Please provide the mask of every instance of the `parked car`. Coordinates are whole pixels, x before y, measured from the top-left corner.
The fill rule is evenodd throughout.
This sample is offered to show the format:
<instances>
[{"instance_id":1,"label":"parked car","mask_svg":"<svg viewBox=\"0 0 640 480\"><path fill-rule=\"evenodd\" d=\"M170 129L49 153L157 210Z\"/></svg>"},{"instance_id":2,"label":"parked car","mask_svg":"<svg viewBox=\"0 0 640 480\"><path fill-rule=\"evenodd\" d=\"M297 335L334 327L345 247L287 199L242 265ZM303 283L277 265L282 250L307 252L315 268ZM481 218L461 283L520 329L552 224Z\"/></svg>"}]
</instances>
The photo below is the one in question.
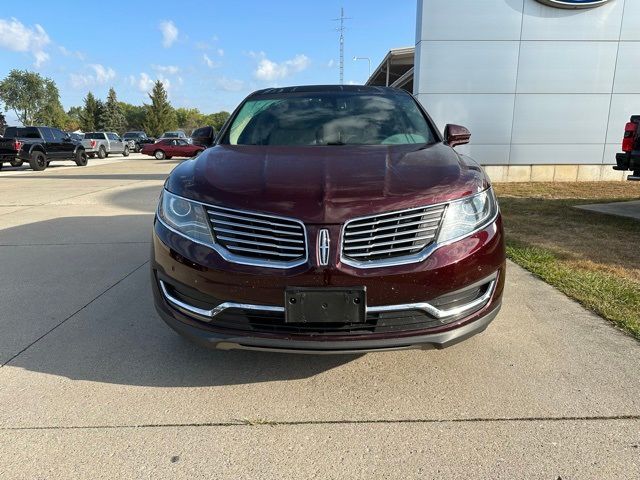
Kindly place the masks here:
<instances>
[{"instance_id":1,"label":"parked car","mask_svg":"<svg viewBox=\"0 0 640 480\"><path fill-rule=\"evenodd\" d=\"M499 312L505 278L505 248L502 221L490 180L478 163L452 148L469 142L470 132L464 127L447 125L442 136L424 109L408 92L388 87L315 86L260 90L244 100L215 140L197 159L179 164L169 175L161 195L154 224L151 273L156 310L174 330L200 344L221 349L253 349L283 352L352 352L412 348L446 347L483 331Z\"/></svg>"},{"instance_id":2,"label":"parked car","mask_svg":"<svg viewBox=\"0 0 640 480\"><path fill-rule=\"evenodd\" d=\"M179 139L183 139L191 143L190 138L186 135L184 131L180 130L176 131L171 131L165 132L161 135L157 141L158 141L166 139L171 139L175 138Z\"/></svg>"},{"instance_id":3,"label":"parked car","mask_svg":"<svg viewBox=\"0 0 640 480\"><path fill-rule=\"evenodd\" d=\"M141 151L142 154L154 156L156 159L161 160L166 158L170 159L173 157L194 157L204 150L204 146L189 144L186 140L180 139L163 139L153 144L148 144L144 145Z\"/></svg>"},{"instance_id":4,"label":"parked car","mask_svg":"<svg viewBox=\"0 0 640 480\"><path fill-rule=\"evenodd\" d=\"M155 142L155 139L148 137L144 131L130 131L132 132L127 132L123 135L123 139L133 143L132 151L137 152L141 150L143 145Z\"/></svg>"},{"instance_id":5,"label":"parked car","mask_svg":"<svg viewBox=\"0 0 640 480\"><path fill-rule=\"evenodd\" d=\"M630 121L626 124L622 144L623 153L616 153L616 166L612 167L616 170L625 171L628 170L634 172L628 176L628 180L640 181L640 115L631 116Z\"/></svg>"},{"instance_id":6,"label":"parked car","mask_svg":"<svg viewBox=\"0 0 640 480\"><path fill-rule=\"evenodd\" d=\"M82 143L86 151L90 158L93 158L97 155L99 159L104 159L110 154L121 154L125 157L129 155L130 151L129 143L124 141L116 132L86 132Z\"/></svg>"},{"instance_id":7,"label":"parked car","mask_svg":"<svg viewBox=\"0 0 640 480\"><path fill-rule=\"evenodd\" d=\"M194 130L191 136L192 144L207 147L211 145L215 139L216 135L216 131L214 127L210 126L206 126Z\"/></svg>"},{"instance_id":8,"label":"parked car","mask_svg":"<svg viewBox=\"0 0 640 480\"><path fill-rule=\"evenodd\" d=\"M24 162L28 162L31 168L36 171L44 171L52 160L74 160L78 166L86 166L88 161L86 151L81 143L73 140L67 133L56 128L43 126L29 126L25 127L6 127L4 138L0 140L0 170L4 161L14 166L21 166Z\"/></svg>"},{"instance_id":9,"label":"parked car","mask_svg":"<svg viewBox=\"0 0 640 480\"><path fill-rule=\"evenodd\" d=\"M67 132L67 133L73 141L82 142L80 141L84 140L84 133L71 132Z\"/></svg>"}]
</instances>

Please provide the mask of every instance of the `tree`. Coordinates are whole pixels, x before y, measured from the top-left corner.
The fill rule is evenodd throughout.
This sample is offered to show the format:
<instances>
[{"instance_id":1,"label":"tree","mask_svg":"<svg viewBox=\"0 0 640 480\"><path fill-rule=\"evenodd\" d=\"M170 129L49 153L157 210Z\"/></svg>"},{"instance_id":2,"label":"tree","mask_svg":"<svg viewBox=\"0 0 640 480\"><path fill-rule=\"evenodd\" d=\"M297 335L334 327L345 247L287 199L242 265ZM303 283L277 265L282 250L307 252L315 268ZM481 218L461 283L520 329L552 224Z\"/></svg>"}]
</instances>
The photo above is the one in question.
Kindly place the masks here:
<instances>
[{"instance_id":1,"label":"tree","mask_svg":"<svg viewBox=\"0 0 640 480\"><path fill-rule=\"evenodd\" d=\"M149 95L151 102L147 107L147 114L144 124L144 128L148 134L156 137L162 134L163 132L177 128L177 120L175 111L168 100L166 91L162 82L158 80L155 83L151 93Z\"/></svg>"},{"instance_id":2,"label":"tree","mask_svg":"<svg viewBox=\"0 0 640 480\"><path fill-rule=\"evenodd\" d=\"M53 80L43 77L38 73L15 69L10 72L8 76L0 82L0 99L5 105L5 111L12 109L19 120L23 125L33 125L39 122L48 123L63 122L64 112L60 103L58 90Z\"/></svg>"},{"instance_id":3,"label":"tree","mask_svg":"<svg viewBox=\"0 0 640 480\"><path fill-rule=\"evenodd\" d=\"M98 130L101 123L101 116L103 108L99 99L98 101L90 91L84 99L84 107L80 116L80 127L83 131L88 132Z\"/></svg>"},{"instance_id":4,"label":"tree","mask_svg":"<svg viewBox=\"0 0 640 480\"><path fill-rule=\"evenodd\" d=\"M146 117L146 113L147 107L143 106L134 105L124 102L119 102L120 106L125 118L126 128L127 131L138 130L142 130L145 122Z\"/></svg>"},{"instance_id":5,"label":"tree","mask_svg":"<svg viewBox=\"0 0 640 480\"><path fill-rule=\"evenodd\" d=\"M205 115L200 112L197 108L177 108L176 110L177 124L180 129L184 130L186 134L191 134L192 131L201 126L205 125Z\"/></svg>"},{"instance_id":6,"label":"tree","mask_svg":"<svg viewBox=\"0 0 640 480\"><path fill-rule=\"evenodd\" d=\"M116 96L115 91L112 86L109 90L104 108L100 116L101 124L103 129L120 133L123 133L126 126L126 120Z\"/></svg>"},{"instance_id":7,"label":"tree","mask_svg":"<svg viewBox=\"0 0 640 480\"><path fill-rule=\"evenodd\" d=\"M63 108L59 98L59 91L54 81L48 78L43 78L46 99L41 108L36 113L33 120L36 124L52 126L62 129L67 129L68 119L66 113Z\"/></svg>"},{"instance_id":8,"label":"tree","mask_svg":"<svg viewBox=\"0 0 640 480\"><path fill-rule=\"evenodd\" d=\"M223 111L208 115L204 118L204 122L206 125L210 125L214 127L216 131L220 131L220 130L230 115L229 112Z\"/></svg>"},{"instance_id":9,"label":"tree","mask_svg":"<svg viewBox=\"0 0 640 480\"><path fill-rule=\"evenodd\" d=\"M5 130L7 126L7 124L5 116L3 113L0 113L0 135L4 135Z\"/></svg>"},{"instance_id":10,"label":"tree","mask_svg":"<svg viewBox=\"0 0 640 480\"><path fill-rule=\"evenodd\" d=\"M67 125L67 129L73 131L77 130L81 128L83 111L83 107L75 106L70 108L67 112L67 117L68 121Z\"/></svg>"}]
</instances>

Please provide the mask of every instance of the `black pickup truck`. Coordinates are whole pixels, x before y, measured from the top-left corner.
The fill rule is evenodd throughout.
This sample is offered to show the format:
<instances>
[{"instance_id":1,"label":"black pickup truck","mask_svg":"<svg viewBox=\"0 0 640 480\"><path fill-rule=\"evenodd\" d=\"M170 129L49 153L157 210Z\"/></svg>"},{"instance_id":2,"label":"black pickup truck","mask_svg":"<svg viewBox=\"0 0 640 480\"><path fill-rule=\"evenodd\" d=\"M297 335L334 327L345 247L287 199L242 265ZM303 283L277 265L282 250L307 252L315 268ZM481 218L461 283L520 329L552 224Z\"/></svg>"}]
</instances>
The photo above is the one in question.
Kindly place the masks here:
<instances>
[{"instance_id":1,"label":"black pickup truck","mask_svg":"<svg viewBox=\"0 0 640 480\"><path fill-rule=\"evenodd\" d=\"M613 170L627 171L628 170L634 173L628 176L628 180L640 181L640 115L636 115L631 117L629 122L626 125L622 145L623 152L616 154L616 165Z\"/></svg>"},{"instance_id":2,"label":"black pickup truck","mask_svg":"<svg viewBox=\"0 0 640 480\"><path fill-rule=\"evenodd\" d=\"M86 166L88 161L86 152L82 144L71 138L69 134L53 127L6 127L4 138L0 139L0 170L4 163L9 163L13 166L20 166L24 162L28 162L32 169L38 171L44 170L51 161L62 160L72 160L79 166Z\"/></svg>"}]
</instances>

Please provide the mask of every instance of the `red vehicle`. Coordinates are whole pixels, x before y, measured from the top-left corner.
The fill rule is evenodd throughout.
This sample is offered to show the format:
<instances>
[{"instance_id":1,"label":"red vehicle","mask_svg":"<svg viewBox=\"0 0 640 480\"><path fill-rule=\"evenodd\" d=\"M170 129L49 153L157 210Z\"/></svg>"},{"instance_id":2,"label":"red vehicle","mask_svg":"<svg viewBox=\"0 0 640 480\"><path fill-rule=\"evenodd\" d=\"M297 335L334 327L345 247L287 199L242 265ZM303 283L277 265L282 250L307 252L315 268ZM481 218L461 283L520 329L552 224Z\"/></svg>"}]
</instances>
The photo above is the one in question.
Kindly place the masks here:
<instances>
[{"instance_id":1,"label":"red vehicle","mask_svg":"<svg viewBox=\"0 0 640 480\"><path fill-rule=\"evenodd\" d=\"M157 160L170 159L173 157L194 157L204 150L204 146L189 144L186 140L180 139L164 139L155 143L149 144L145 144L140 151L143 154L154 156Z\"/></svg>"},{"instance_id":2,"label":"red vehicle","mask_svg":"<svg viewBox=\"0 0 640 480\"><path fill-rule=\"evenodd\" d=\"M463 127L448 124L442 137L421 105L407 92L387 87L317 86L268 89L251 94L235 111L210 148L193 161L176 166L165 183L154 224L151 271L155 305L162 318L179 333L203 345L224 349L236 348L296 352L355 352L423 347L446 347L484 330L499 312L505 277L505 243L500 213L490 182L480 165L452 148L468 142L471 134Z\"/></svg>"},{"instance_id":3,"label":"red vehicle","mask_svg":"<svg viewBox=\"0 0 640 480\"><path fill-rule=\"evenodd\" d=\"M616 153L616 165L613 170L627 171L628 169L634 173L628 176L628 180L636 181L640 181L640 115L635 115L630 117L630 121L626 124L622 144L623 153Z\"/></svg>"}]
</instances>

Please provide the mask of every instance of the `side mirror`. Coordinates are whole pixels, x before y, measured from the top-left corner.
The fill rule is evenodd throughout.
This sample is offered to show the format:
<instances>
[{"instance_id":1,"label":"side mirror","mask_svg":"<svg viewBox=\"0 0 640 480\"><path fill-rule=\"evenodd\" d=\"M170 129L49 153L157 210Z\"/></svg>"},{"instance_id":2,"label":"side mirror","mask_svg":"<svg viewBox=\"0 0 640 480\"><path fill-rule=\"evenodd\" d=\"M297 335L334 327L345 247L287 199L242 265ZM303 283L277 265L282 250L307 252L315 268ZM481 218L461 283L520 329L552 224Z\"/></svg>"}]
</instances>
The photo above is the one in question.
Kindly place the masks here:
<instances>
[{"instance_id":1,"label":"side mirror","mask_svg":"<svg viewBox=\"0 0 640 480\"><path fill-rule=\"evenodd\" d=\"M216 138L216 130L212 126L208 126L197 129L193 132L191 137L193 145L200 145L208 148L208 147L212 146Z\"/></svg>"},{"instance_id":2,"label":"side mirror","mask_svg":"<svg viewBox=\"0 0 640 480\"><path fill-rule=\"evenodd\" d=\"M468 144L470 140L471 136L470 131L466 128L462 126L453 124L449 124L445 126L444 133L444 139L447 144L453 148L454 147L460 145Z\"/></svg>"}]
</instances>

